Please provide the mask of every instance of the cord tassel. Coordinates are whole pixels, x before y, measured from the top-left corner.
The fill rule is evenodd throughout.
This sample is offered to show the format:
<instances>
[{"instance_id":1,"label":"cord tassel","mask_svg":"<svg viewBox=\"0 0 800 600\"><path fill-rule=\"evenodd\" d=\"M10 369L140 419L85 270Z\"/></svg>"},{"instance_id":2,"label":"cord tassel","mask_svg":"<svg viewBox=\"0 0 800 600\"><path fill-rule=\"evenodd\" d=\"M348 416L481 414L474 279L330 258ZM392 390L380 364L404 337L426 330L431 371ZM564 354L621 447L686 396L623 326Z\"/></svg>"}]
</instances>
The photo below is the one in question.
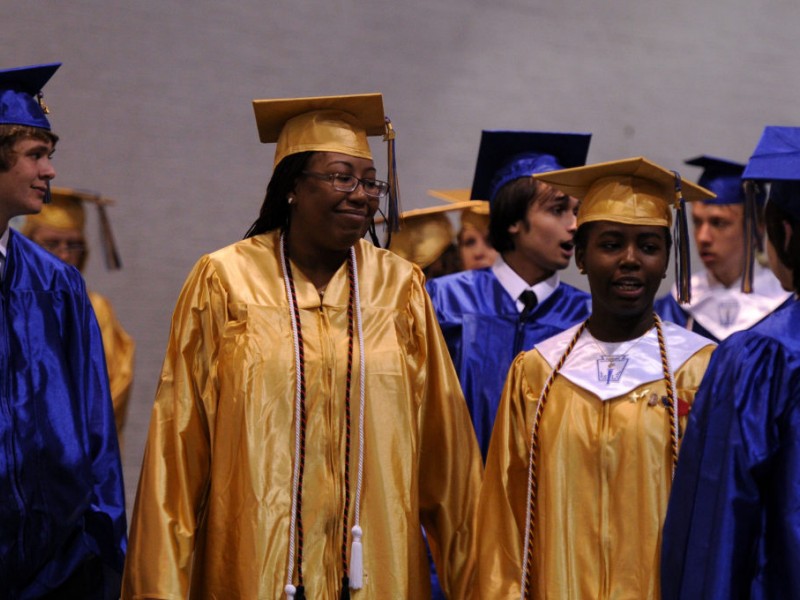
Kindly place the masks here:
<instances>
[{"instance_id":1,"label":"cord tassel","mask_svg":"<svg viewBox=\"0 0 800 600\"><path fill-rule=\"evenodd\" d=\"M682 194L681 176L677 171L673 171L675 178L675 206L676 212L674 228L676 267L676 280L678 303L685 304L691 302L691 270L689 254L689 245L688 224L685 201Z\"/></svg>"},{"instance_id":2,"label":"cord tassel","mask_svg":"<svg viewBox=\"0 0 800 600\"><path fill-rule=\"evenodd\" d=\"M356 525L352 529L353 542L351 548L349 582L349 587L356 590L363 588L363 552L361 539L362 537L362 531L360 527Z\"/></svg>"}]
</instances>

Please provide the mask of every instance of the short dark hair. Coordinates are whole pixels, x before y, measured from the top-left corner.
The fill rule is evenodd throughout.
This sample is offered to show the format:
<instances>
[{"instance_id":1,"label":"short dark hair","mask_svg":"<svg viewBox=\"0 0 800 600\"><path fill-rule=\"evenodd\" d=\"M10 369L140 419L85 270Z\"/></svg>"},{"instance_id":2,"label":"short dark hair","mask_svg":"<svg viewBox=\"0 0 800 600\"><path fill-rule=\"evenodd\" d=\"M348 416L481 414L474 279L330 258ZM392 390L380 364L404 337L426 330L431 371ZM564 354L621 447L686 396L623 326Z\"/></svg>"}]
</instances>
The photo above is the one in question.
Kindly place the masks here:
<instances>
[{"instance_id":1,"label":"short dark hair","mask_svg":"<svg viewBox=\"0 0 800 600\"><path fill-rule=\"evenodd\" d=\"M0 124L0 172L5 172L11 169L16 163L17 158L14 148L15 144L20 140L30 138L39 140L50 143L54 146L58 140L58 136L45 129L23 125L9 124Z\"/></svg>"},{"instance_id":2,"label":"short dark hair","mask_svg":"<svg viewBox=\"0 0 800 600\"><path fill-rule=\"evenodd\" d=\"M800 203L800 181L782 181L772 183L770 193L770 201L767 202L764 215L767 234L778 258L785 266L792 270L792 284L795 292L800 294L800 221L786 210L782 209L778 203L772 201L773 198L778 197L787 202ZM792 233L791 239L787 242L783 222L789 223Z\"/></svg>"},{"instance_id":3,"label":"short dark hair","mask_svg":"<svg viewBox=\"0 0 800 600\"><path fill-rule=\"evenodd\" d=\"M258 217L245 234L246 238L277 229L288 229L290 214L288 198L315 152L311 151L305 151L284 157L275 168L268 184L265 197Z\"/></svg>"},{"instance_id":4,"label":"short dark hair","mask_svg":"<svg viewBox=\"0 0 800 600\"><path fill-rule=\"evenodd\" d=\"M559 193L553 188L535 180L530 177L523 177L512 181L502 187L491 202L490 213L489 236L491 245L500 253L513 250L514 246L513 238L508 230L511 226L520 221L525 221L529 207L535 202L543 202L551 197L555 197Z\"/></svg>"}]
</instances>

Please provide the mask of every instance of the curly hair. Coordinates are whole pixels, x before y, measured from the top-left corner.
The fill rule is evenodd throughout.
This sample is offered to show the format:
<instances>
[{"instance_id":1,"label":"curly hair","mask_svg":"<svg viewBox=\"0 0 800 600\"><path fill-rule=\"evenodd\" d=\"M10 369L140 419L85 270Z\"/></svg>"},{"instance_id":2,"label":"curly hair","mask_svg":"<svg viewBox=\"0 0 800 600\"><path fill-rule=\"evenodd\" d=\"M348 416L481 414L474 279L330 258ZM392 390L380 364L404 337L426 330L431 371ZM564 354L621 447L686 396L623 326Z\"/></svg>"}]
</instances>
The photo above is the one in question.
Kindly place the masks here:
<instances>
[{"instance_id":1,"label":"curly hair","mask_svg":"<svg viewBox=\"0 0 800 600\"><path fill-rule=\"evenodd\" d=\"M23 139L35 139L50 143L55 146L58 140L58 136L48 130L40 128L22 125L8 124L0 124L0 172L7 172L16 164L17 156L14 148L17 142Z\"/></svg>"}]
</instances>

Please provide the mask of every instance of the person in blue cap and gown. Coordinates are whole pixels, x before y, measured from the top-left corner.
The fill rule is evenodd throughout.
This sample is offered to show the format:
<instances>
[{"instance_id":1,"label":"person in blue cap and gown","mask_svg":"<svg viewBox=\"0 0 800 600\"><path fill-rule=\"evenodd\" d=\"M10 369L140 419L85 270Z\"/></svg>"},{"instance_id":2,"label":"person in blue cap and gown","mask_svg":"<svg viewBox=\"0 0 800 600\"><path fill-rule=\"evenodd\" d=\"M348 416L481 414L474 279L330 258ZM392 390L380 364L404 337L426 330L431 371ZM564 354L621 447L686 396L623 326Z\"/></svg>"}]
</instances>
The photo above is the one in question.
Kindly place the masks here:
<instances>
[{"instance_id":1,"label":"person in blue cap and gown","mask_svg":"<svg viewBox=\"0 0 800 600\"><path fill-rule=\"evenodd\" d=\"M736 333L721 343L713 356L692 408L667 512L661 564L663 598L738 598L777 599L800 598L800 377L800 301L800 128L767 127L743 175L746 180L772 181L766 209L767 250L770 266L785 289L792 293L790 303L747 331Z\"/></svg>"},{"instance_id":2,"label":"person in blue cap and gown","mask_svg":"<svg viewBox=\"0 0 800 600\"><path fill-rule=\"evenodd\" d=\"M0 71L0 583L0 597L15 599L118 599L126 546L125 500L120 457L100 331L79 272L7 226L12 217L38 212L49 195L49 183L56 175L50 159L58 137L51 132L40 91L60 65L48 64Z\"/></svg>"},{"instance_id":3,"label":"person in blue cap and gown","mask_svg":"<svg viewBox=\"0 0 800 600\"><path fill-rule=\"evenodd\" d=\"M533 174L586 164L590 134L574 134L504 131L483 131L471 195L474 200L490 200L490 240L500 255L491 267L466 271L429 281L427 287L461 383L484 459L487 452L496 413L508 369L518 353L586 318L589 313L589 294L560 282L558 272L568 266L573 254L578 200L531 178Z\"/></svg>"},{"instance_id":4,"label":"person in blue cap and gown","mask_svg":"<svg viewBox=\"0 0 800 600\"><path fill-rule=\"evenodd\" d=\"M699 156L684 163L704 169L698 183L716 193L716 198L692 204L691 210L697 251L706 269L692 276L692 296L689 304L679 305L675 291L657 300L655 307L661 317L687 328L716 342L723 340L733 333L751 327L788 302L791 294L785 291L769 268L759 263L753 265L753 288L751 293L742 293L742 277L745 269L746 245L742 235L745 217L745 194L741 175L746 165L710 156ZM764 194L756 194L756 201L762 208Z\"/></svg>"}]
</instances>

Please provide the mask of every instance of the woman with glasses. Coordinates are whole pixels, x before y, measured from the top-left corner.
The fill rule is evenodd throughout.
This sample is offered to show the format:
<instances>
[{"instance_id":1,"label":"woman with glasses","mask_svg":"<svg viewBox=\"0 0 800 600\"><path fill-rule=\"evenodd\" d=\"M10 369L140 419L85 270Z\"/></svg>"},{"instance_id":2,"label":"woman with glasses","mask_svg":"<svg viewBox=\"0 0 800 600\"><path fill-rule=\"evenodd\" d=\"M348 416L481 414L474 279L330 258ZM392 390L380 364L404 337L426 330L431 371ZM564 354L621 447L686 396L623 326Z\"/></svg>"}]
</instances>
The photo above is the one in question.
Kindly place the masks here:
<instances>
[{"instance_id":1,"label":"woman with glasses","mask_svg":"<svg viewBox=\"0 0 800 600\"><path fill-rule=\"evenodd\" d=\"M490 443L479 508L478 598L507 599L657 599L659 595L659 558L660 534L686 416L714 347L709 340L673 324L661 321L653 311L654 298L667 271L671 243L672 205L676 203L676 175L641 157L533 175L561 192L580 199L575 240L576 264L587 276L592 298L592 314L583 322L539 343L516 358L509 372ZM711 197L706 189L684 182L682 195L687 201ZM681 265L688 256L685 237L679 239Z\"/></svg>"},{"instance_id":2,"label":"woman with glasses","mask_svg":"<svg viewBox=\"0 0 800 600\"><path fill-rule=\"evenodd\" d=\"M382 199L394 192L378 178L366 135L392 134L379 94L361 96L254 101L261 142L277 142L274 170L259 217L242 241L201 258L186 281L175 310L168 348L157 394L132 523L123 598L345 598L353 591L363 598L423 598L430 595L423 526L447 597L465 597L473 565L473 532L481 463L469 416L418 267L363 240Z\"/></svg>"}]
</instances>

